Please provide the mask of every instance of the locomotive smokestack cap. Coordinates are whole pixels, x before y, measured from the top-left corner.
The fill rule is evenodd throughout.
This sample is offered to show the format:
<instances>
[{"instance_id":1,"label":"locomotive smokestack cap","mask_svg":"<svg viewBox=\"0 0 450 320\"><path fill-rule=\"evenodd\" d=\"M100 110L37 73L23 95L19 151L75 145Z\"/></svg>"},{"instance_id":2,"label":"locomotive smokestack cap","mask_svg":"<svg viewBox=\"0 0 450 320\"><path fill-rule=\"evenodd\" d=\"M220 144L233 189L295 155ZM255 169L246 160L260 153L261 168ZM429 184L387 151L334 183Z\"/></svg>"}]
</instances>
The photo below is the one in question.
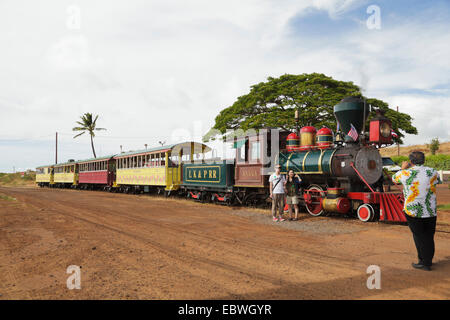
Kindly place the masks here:
<instances>
[{"instance_id":1,"label":"locomotive smokestack cap","mask_svg":"<svg viewBox=\"0 0 450 320\"><path fill-rule=\"evenodd\" d=\"M334 113L336 118L340 125L342 132L348 136L346 136L346 141L353 141L353 139L347 135L350 129L352 124L354 126L358 133L361 133L363 126L369 115L369 106L359 97L347 97L342 99L338 104L334 106ZM366 109L364 113L364 108Z\"/></svg>"}]
</instances>

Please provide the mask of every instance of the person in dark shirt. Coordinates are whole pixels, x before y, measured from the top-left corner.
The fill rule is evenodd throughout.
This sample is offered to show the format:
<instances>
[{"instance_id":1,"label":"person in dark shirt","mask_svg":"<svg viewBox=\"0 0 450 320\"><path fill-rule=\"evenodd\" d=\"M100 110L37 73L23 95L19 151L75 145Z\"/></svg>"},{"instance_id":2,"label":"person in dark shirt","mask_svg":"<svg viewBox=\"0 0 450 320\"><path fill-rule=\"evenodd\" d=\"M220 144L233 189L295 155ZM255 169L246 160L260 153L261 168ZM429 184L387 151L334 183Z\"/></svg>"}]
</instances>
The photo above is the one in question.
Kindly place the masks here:
<instances>
[{"instance_id":1,"label":"person in dark shirt","mask_svg":"<svg viewBox=\"0 0 450 320\"><path fill-rule=\"evenodd\" d=\"M290 169L288 172L288 176L285 183L285 188L287 192L287 203L289 207L290 222L291 221L297 221L298 219L298 213L299 209L298 207L299 201L298 196L301 185L301 180L299 176L295 174L294 170ZM295 214L295 218L292 218L293 208L294 206Z\"/></svg>"}]
</instances>

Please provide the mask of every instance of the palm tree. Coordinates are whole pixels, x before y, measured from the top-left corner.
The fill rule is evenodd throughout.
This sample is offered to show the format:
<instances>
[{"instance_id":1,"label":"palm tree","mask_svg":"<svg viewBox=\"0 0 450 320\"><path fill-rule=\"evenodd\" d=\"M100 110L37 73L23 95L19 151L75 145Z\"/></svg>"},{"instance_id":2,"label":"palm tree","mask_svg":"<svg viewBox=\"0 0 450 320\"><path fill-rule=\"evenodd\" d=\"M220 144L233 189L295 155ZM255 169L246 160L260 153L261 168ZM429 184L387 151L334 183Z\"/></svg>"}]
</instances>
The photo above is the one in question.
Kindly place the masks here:
<instances>
[{"instance_id":1,"label":"palm tree","mask_svg":"<svg viewBox=\"0 0 450 320\"><path fill-rule=\"evenodd\" d=\"M96 159L96 155L93 142L93 137L95 137L95 132L93 131L106 130L105 128L96 128L96 122L99 116L97 115L93 120L93 115L90 113L85 113L84 115L80 117L82 121L79 121L75 122L81 126L79 127L75 127L71 130L76 131L82 131L82 132L74 136L74 138L78 137L82 135L86 132L89 132L91 140L91 145L94 156Z\"/></svg>"}]
</instances>

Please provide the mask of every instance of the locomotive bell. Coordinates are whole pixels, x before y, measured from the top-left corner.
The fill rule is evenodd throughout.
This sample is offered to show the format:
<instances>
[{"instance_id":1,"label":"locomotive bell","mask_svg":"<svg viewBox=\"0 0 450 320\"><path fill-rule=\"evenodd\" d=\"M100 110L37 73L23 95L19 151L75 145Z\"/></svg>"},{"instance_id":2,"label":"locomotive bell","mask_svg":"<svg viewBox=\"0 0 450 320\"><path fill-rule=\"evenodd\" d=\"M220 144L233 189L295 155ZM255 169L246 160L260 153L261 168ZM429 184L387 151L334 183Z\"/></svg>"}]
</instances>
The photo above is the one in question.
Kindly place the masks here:
<instances>
[{"instance_id":1,"label":"locomotive bell","mask_svg":"<svg viewBox=\"0 0 450 320\"><path fill-rule=\"evenodd\" d=\"M334 106L334 113L337 120L341 127L341 129L346 135L345 142L353 142L354 140L348 136L352 124L359 134L362 130L365 123L369 115L369 106L365 106L364 102L361 98L357 97L348 97L341 100L338 104Z\"/></svg>"}]
</instances>

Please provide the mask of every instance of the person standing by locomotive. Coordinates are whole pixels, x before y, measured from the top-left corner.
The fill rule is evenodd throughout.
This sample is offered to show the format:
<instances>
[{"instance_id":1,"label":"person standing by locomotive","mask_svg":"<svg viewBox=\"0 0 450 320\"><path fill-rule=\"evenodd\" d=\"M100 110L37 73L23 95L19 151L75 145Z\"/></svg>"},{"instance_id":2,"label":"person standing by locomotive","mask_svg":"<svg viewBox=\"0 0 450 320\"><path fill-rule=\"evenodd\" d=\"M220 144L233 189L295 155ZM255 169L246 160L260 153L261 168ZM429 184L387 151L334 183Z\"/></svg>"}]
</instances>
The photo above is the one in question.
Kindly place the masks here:
<instances>
[{"instance_id":1,"label":"person standing by locomotive","mask_svg":"<svg viewBox=\"0 0 450 320\"><path fill-rule=\"evenodd\" d=\"M412 152L409 157L411 163L406 161L402 163L402 169L391 178L396 183L401 183L404 187L404 210L407 221L413 237L418 254L419 263L411 263L414 268L430 271L435 250L434 237L436 226L437 213L436 210L437 206L436 199L436 186L440 181L437 171L431 168L424 166L425 160L425 155L421 152Z\"/></svg>"},{"instance_id":2,"label":"person standing by locomotive","mask_svg":"<svg viewBox=\"0 0 450 320\"><path fill-rule=\"evenodd\" d=\"M281 166L276 164L275 169L275 173L270 176L269 180L269 184L270 198L272 198L272 214L274 222L280 221L281 222L285 221L282 216L284 207L284 199L286 191L285 187L285 183L286 179L281 173ZM279 218L278 219L276 213L278 209Z\"/></svg>"},{"instance_id":3,"label":"person standing by locomotive","mask_svg":"<svg viewBox=\"0 0 450 320\"><path fill-rule=\"evenodd\" d=\"M288 175L287 179L285 183L285 186L287 194L287 203L289 207L289 216L290 216L289 220L292 221L297 221L298 219L298 213L299 209L298 207L299 201L298 197L299 191L301 184L301 180L299 176L295 174L294 170L290 169L288 173ZM295 214L295 218L292 218L293 212L293 208L294 206Z\"/></svg>"}]
</instances>

